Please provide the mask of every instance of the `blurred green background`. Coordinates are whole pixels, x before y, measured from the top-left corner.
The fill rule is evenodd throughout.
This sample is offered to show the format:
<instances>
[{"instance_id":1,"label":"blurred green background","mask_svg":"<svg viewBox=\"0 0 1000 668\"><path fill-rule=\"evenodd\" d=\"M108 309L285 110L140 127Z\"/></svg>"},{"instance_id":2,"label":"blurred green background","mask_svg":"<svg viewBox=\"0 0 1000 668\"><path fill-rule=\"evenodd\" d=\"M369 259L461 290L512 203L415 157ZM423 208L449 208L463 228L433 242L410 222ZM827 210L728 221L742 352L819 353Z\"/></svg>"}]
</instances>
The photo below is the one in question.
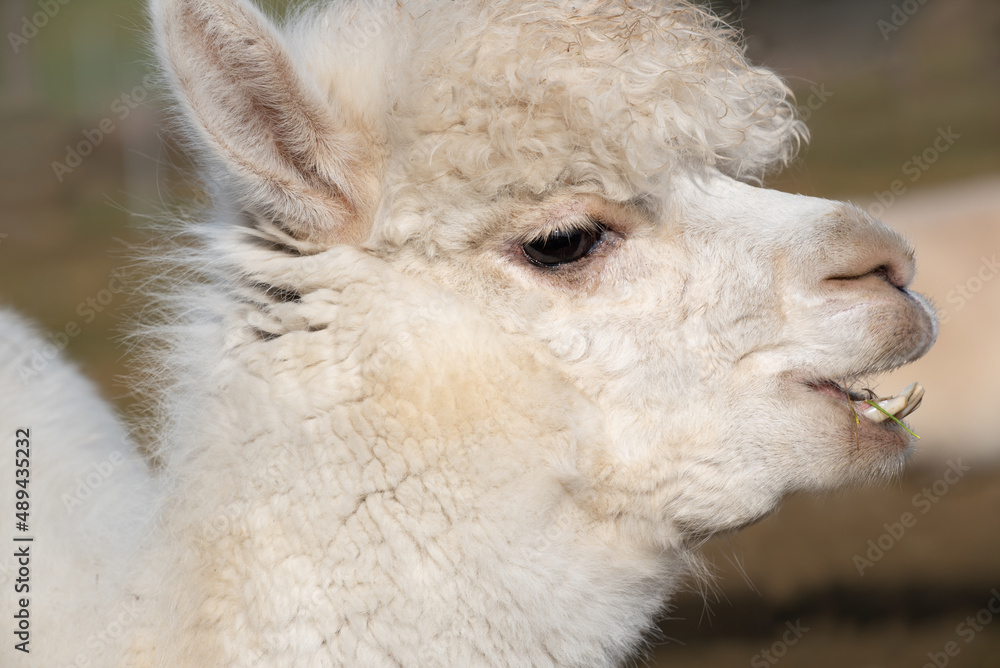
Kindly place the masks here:
<instances>
[{"instance_id":1,"label":"blurred green background","mask_svg":"<svg viewBox=\"0 0 1000 668\"><path fill-rule=\"evenodd\" d=\"M144 242L138 223L166 203L198 193L184 158L160 120L161 101L150 81L143 6L131 0L3 0L0 97L0 279L3 299L56 333L75 323L65 350L122 410L132 402L120 379L129 360L115 332L142 304L114 290L120 283L135 288L129 247ZM956 626L985 606L1000 583L1000 478L993 467L979 467L866 576L859 577L851 558L912 505L911 497L940 477L942 468L926 464L888 487L823 499L793 498L782 512L733 541L718 541L708 550L721 573L712 593L684 595L661 631L670 640L653 651L651 664L681 666L924 666L956 635ZM813 134L796 163L769 184L793 192L868 202L906 174L907 163L949 128L961 137L907 188L927 191L1000 175L1000 4L994 0L752 0L741 2L712 1L714 9L745 30L750 58L787 76ZM1000 667L1000 619L981 632L945 665ZM768 658L760 652L781 641L788 623L800 623L811 630ZM983 218L976 229L1000 230L1000 215ZM279 16L286 4L276 0L268 5Z\"/></svg>"}]
</instances>

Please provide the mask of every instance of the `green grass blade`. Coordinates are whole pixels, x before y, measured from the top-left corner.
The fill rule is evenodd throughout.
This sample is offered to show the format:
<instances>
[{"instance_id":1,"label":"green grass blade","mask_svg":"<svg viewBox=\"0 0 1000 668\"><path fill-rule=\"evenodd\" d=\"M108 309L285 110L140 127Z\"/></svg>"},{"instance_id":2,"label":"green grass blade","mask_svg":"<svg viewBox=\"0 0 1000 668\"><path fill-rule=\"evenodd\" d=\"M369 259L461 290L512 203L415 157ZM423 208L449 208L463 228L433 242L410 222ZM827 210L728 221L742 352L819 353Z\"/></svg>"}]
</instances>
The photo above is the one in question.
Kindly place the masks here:
<instances>
[{"instance_id":1,"label":"green grass blade","mask_svg":"<svg viewBox=\"0 0 1000 668\"><path fill-rule=\"evenodd\" d=\"M920 436L916 434L909 429L898 419L884 409L873 400L866 400L866 403L875 408L882 413L902 427L906 431L919 440Z\"/></svg>"}]
</instances>

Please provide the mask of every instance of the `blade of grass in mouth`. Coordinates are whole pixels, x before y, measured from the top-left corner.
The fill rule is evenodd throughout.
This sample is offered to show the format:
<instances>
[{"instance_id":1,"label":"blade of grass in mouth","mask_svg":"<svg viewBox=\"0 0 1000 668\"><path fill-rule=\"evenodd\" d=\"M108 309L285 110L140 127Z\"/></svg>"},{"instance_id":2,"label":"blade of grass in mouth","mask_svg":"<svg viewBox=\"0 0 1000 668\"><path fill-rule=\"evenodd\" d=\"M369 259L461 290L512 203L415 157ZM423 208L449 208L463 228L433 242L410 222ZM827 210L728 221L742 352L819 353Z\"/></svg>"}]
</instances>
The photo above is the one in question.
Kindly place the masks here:
<instances>
[{"instance_id":1,"label":"blade of grass in mouth","mask_svg":"<svg viewBox=\"0 0 1000 668\"><path fill-rule=\"evenodd\" d=\"M906 427L901 421L881 407L874 400L866 400L866 403L875 408L882 413L895 422L914 437L919 440L920 436L916 434Z\"/></svg>"}]
</instances>

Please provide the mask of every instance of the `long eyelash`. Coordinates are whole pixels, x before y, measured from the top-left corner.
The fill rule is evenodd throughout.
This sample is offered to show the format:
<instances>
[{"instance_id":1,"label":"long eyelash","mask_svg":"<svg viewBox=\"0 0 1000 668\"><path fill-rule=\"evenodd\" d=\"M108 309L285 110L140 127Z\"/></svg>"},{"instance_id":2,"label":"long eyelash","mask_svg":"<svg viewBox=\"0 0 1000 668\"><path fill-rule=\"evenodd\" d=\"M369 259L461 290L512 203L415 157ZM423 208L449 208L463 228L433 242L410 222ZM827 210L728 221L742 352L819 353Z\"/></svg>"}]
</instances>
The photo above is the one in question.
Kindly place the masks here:
<instances>
[{"instance_id":1,"label":"long eyelash","mask_svg":"<svg viewBox=\"0 0 1000 668\"><path fill-rule=\"evenodd\" d=\"M580 218L576 218L560 221L559 225L544 231L541 235L526 237L520 242L527 243L539 239L543 239L547 240L552 234L559 233L567 233L577 230L584 230L596 232L603 232L608 229L607 225L601 220L592 214L587 214Z\"/></svg>"}]
</instances>

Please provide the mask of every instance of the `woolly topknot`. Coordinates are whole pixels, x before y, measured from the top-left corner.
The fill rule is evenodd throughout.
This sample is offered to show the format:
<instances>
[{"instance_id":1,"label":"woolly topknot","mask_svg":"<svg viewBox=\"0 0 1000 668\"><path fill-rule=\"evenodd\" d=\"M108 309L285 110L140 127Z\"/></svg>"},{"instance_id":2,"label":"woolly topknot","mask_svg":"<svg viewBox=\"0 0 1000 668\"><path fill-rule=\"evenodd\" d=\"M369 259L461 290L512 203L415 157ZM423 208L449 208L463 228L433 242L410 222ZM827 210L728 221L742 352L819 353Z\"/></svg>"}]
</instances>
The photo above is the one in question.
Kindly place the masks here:
<instances>
[{"instance_id":1,"label":"woolly topknot","mask_svg":"<svg viewBox=\"0 0 1000 668\"><path fill-rule=\"evenodd\" d=\"M769 167L790 161L807 131L795 117L789 89L773 71L748 65L734 30L703 9L688 2L519 0L455 2L439 0L412 0L399 5L335 6L322 14L302 16L289 28L299 49L332 97L366 118L391 117L392 143L406 166L406 183L426 183L450 176L471 182L481 193L513 188L541 194L560 184L598 183L610 193L626 195L645 188L673 171L707 164L741 180L757 181ZM393 81L377 70L392 60ZM372 88L384 91L380 101L371 99Z\"/></svg>"}]
</instances>

